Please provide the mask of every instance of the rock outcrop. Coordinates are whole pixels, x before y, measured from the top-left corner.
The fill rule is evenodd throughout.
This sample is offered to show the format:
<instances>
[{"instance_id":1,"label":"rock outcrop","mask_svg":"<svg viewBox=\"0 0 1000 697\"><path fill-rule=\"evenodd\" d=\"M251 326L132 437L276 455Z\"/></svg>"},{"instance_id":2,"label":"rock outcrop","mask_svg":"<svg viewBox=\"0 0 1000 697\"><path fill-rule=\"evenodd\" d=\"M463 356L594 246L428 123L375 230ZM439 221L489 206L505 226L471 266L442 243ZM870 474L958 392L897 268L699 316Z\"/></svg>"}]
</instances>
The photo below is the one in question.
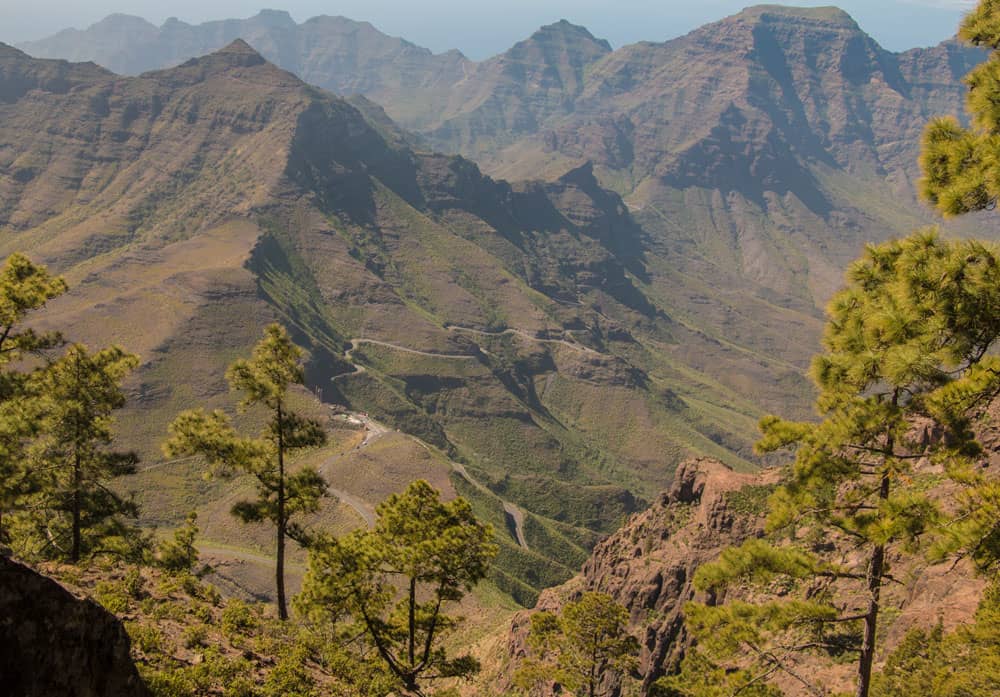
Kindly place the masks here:
<instances>
[{"instance_id":1,"label":"rock outcrop","mask_svg":"<svg viewBox=\"0 0 1000 697\"><path fill-rule=\"evenodd\" d=\"M682 610L684 603L699 597L692 584L694 573L700 565L716 558L722 550L763 533L763 500L776 478L774 470L758 474L740 474L712 459L693 459L682 464L671 487L648 509L634 516L621 530L598 545L579 576L563 586L543 592L536 609L553 610L587 591L607 592L629 610L633 632L641 642L640 669L645 688L679 662L690 642L684 626ZM530 619L530 613L521 613L514 621L509 648L510 656L515 659L524 652L524 638ZM733 492L742 492L738 501Z\"/></svg>"},{"instance_id":2,"label":"rock outcrop","mask_svg":"<svg viewBox=\"0 0 1000 697\"><path fill-rule=\"evenodd\" d=\"M779 469L770 469L754 474L737 473L710 458L683 462L670 489L648 509L633 516L623 528L598 545L578 576L561 586L543 592L535 610L558 611L561 606L589 591L607 592L629 610L631 631L641 642L639 670L645 695L656 679L676 669L692 641L684 626L683 606L691 600L712 604L720 599L697 592L691 583L698 566L716 559L724 549L742 544L745 540L763 535L768 498L778 482ZM947 632L973 616L986 583L966 562L929 565L924 557L893 548L888 557L896 575L911 580L907 585L887 585L883 590L884 621L881 660L914 626L927 627L939 621ZM525 651L525 637L531 620L529 611L515 617L507 643L506 674L512 674ZM832 690L848 689L854 667L846 663L831 665L807 659L805 665ZM994 465L997 457L996 421L1000 404L991 406L982 440ZM917 468L923 474L943 474L939 467L922 461ZM779 684L790 695L801 694L798 684ZM943 483L935 490L943 497L948 496L949 484ZM740 597L744 592L736 589L732 597Z\"/></svg>"},{"instance_id":3,"label":"rock outcrop","mask_svg":"<svg viewBox=\"0 0 1000 697\"><path fill-rule=\"evenodd\" d=\"M140 677L130 657L130 641L120 621L91 600L77 598L59 584L14 561L0 556L0 693L14 697L145 697L151 694Z\"/></svg>"}]
</instances>

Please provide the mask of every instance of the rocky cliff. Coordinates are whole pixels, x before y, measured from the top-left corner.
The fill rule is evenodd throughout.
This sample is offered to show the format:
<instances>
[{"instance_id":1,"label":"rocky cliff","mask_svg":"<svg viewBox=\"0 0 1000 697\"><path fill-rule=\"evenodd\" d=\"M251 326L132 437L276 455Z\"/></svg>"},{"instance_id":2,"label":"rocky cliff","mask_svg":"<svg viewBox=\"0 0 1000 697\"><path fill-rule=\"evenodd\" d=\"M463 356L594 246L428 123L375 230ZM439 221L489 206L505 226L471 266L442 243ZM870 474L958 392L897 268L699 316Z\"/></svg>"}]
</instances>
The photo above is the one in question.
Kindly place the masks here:
<instances>
[{"instance_id":1,"label":"rocky cliff","mask_svg":"<svg viewBox=\"0 0 1000 697\"><path fill-rule=\"evenodd\" d=\"M701 564L714 559L726 548L763 533L763 511L759 509L760 500L771 487L775 472L758 475L737 473L719 462L707 459L688 460L677 470L674 482L648 509L632 517L622 529L597 545L578 576L563 586L547 590L541 595L536 609L557 611L562 604L590 590L609 593L629 610L632 631L641 643L639 670L646 688L666 671L678 664L690 642L684 626L682 609L685 602L699 597L692 585L694 573ZM531 615L524 613L514 620L508 651L515 663L524 650L523 641ZM733 501L743 491L738 502Z\"/></svg>"},{"instance_id":2,"label":"rocky cliff","mask_svg":"<svg viewBox=\"0 0 1000 697\"><path fill-rule=\"evenodd\" d=\"M141 679L130 657L130 641L120 621L91 600L77 598L57 583L5 557L0 557L0 692L13 697L146 697L151 694Z\"/></svg>"},{"instance_id":3,"label":"rocky cliff","mask_svg":"<svg viewBox=\"0 0 1000 697\"><path fill-rule=\"evenodd\" d=\"M599 544L576 578L541 595L536 609L557 611L561 605L588 591L606 591L629 610L632 633L641 641L639 672L645 691L657 678L675 669L692 642L684 627L683 605L690 600L712 603L719 599L696 592L691 583L698 566L715 559L723 550L763 533L767 499L778 481L779 470L766 470L756 475L736 473L720 463L704 459L686 461L678 470L674 484L649 509L632 517L622 529ZM884 650L891 650L910 628L940 621L948 629L972 617L985 584L966 564L929 565L917 556L896 552L890 555L895 574L913 580L906 588L890 586L884 590ZM524 651L524 641L531 613L522 613L513 621L506 647L505 674L511 674ZM819 675L831 689L845 688L850 683L852 666L809 664L808 669ZM988 428L984 440L995 454L995 434ZM789 695L799 694L799 684L782 685Z\"/></svg>"}]
</instances>

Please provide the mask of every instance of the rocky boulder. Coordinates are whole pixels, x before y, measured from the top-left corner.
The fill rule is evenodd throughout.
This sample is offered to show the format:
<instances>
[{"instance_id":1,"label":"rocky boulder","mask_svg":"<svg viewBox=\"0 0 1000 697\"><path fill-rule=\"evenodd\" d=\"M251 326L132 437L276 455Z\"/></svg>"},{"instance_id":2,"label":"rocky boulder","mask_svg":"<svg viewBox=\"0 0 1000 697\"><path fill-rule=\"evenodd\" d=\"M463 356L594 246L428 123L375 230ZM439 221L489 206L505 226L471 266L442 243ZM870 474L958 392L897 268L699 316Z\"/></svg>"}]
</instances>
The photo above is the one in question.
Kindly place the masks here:
<instances>
[{"instance_id":1,"label":"rocky boulder","mask_svg":"<svg viewBox=\"0 0 1000 697\"><path fill-rule=\"evenodd\" d=\"M151 694L139 675L130 657L130 641L120 621L91 600L77 598L59 584L12 560L0 556L0 692L11 697L145 697Z\"/></svg>"}]
</instances>

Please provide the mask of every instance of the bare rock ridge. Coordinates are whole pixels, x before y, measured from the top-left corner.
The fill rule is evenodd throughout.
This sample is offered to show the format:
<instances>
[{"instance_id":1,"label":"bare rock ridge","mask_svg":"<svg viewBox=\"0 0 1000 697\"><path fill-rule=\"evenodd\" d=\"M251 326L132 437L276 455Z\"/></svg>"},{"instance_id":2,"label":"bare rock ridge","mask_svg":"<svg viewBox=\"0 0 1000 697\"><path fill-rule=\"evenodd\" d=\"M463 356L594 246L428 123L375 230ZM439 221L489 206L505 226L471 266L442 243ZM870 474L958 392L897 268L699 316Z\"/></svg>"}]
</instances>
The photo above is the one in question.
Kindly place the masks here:
<instances>
[{"instance_id":1,"label":"bare rock ridge","mask_svg":"<svg viewBox=\"0 0 1000 697\"><path fill-rule=\"evenodd\" d=\"M71 63L64 60L38 60L13 47L0 43L0 103L15 101L33 89L40 89L51 92L65 93L77 85L104 77L110 77L111 73L93 63Z\"/></svg>"},{"instance_id":2,"label":"bare rock ridge","mask_svg":"<svg viewBox=\"0 0 1000 697\"><path fill-rule=\"evenodd\" d=\"M640 614L657 619L647 624L640 658L645 688L666 671L677 665L689 641L684 629L682 611L684 603L697 597L692 585L694 573L700 565L717 557L721 551L763 533L763 511L735 512L726 495L750 487L766 488L775 480L776 471L756 475L738 474L720 463L707 459L687 462L678 471L674 484L649 512L632 520L628 538L616 536L602 543L584 566L583 576L596 580L597 587L623 601L637 620Z\"/></svg>"},{"instance_id":3,"label":"bare rock ridge","mask_svg":"<svg viewBox=\"0 0 1000 697\"><path fill-rule=\"evenodd\" d=\"M77 598L57 583L5 557L0 556L0 687L4 694L20 697L144 697L151 694L141 679L130 657L130 641L120 621L91 600Z\"/></svg>"},{"instance_id":4,"label":"bare rock ridge","mask_svg":"<svg viewBox=\"0 0 1000 697\"><path fill-rule=\"evenodd\" d=\"M364 93L370 95L383 87L400 88L429 87L440 81L452 82L460 78L469 61L457 51L436 54L402 39L385 35L366 22L357 22L343 17L319 16L297 25L286 11L264 10L249 19L214 21L194 26L172 17L158 27L138 17L118 14L112 15L84 30L68 29L52 37L22 45L34 56L58 55L75 61L92 60L120 74L135 75L151 70L175 66L192 57L216 51L236 39L243 38L280 66L296 73L311 83L346 94Z\"/></svg>"}]
</instances>

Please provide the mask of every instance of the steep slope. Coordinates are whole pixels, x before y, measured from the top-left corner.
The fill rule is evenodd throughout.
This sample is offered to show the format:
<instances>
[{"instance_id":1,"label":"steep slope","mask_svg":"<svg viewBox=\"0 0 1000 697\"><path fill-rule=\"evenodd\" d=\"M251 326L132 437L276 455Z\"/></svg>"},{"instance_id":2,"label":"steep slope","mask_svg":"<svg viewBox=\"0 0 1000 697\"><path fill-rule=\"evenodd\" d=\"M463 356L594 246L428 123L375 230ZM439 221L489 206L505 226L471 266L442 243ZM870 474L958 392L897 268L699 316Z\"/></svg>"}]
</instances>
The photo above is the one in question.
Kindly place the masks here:
<instances>
[{"instance_id":1,"label":"steep slope","mask_svg":"<svg viewBox=\"0 0 1000 697\"><path fill-rule=\"evenodd\" d=\"M913 192L919 134L930 115L961 112L961 77L982 56L952 44L896 56L882 49L845 13L831 8L811 10L762 5L664 44L643 43L622 48L592 67L571 116L549 122L536 137L485 161L489 169L506 175L541 170L556 172L581 159L594 160L599 178L623 194L650 232L674 247L691 246L693 251L677 255L682 264L697 263L696 256L715 256L712 274L724 273L730 284L748 283L781 294L820 303L839 280L839 269L856 254L860 243L930 221L916 204Z\"/></svg>"},{"instance_id":2,"label":"steep slope","mask_svg":"<svg viewBox=\"0 0 1000 697\"><path fill-rule=\"evenodd\" d=\"M983 56L953 43L896 55L882 49L846 14L833 8L807 9L761 5L666 43L641 43L619 49L587 68L584 88L567 115L546 120L537 134L493 153L481 153L485 171L514 178L528 172L551 177L590 160L598 181L620 193L649 237L650 296L679 323L748 355L782 359L793 366L802 366L815 350L818 333L817 311L840 282L843 267L859 254L862 245L936 222L930 212L916 200L917 154L922 127L933 114L961 114L965 90L959 78ZM779 369L763 382L781 381L794 409L806 414L804 385L794 381L793 372ZM994 218L981 217L946 226L951 233L996 236ZM735 370L718 351L698 367L725 382Z\"/></svg>"},{"instance_id":3,"label":"steep slope","mask_svg":"<svg viewBox=\"0 0 1000 697\"><path fill-rule=\"evenodd\" d=\"M400 111L399 117L405 125L426 134L433 142L477 160L484 154L536 132L546 119L571 113L575 99L584 89L586 68L612 52L607 41L597 39L586 29L563 20L542 28L504 53L476 65L449 89L446 107L435 114L433 120L420 121L409 119L401 104L401 96L390 93L386 95L390 111Z\"/></svg>"},{"instance_id":4,"label":"steep slope","mask_svg":"<svg viewBox=\"0 0 1000 697\"><path fill-rule=\"evenodd\" d=\"M543 592L536 609L555 611L588 590L608 593L629 610L631 631L641 642L639 671L645 691L661 676L676 669L692 641L684 625L683 605L692 600L711 604L720 600L695 591L692 581L697 567L716 558L723 550L764 534L767 496L773 491L779 472L772 470L752 475L736 473L720 463L709 460L693 460L682 464L672 485L649 509L632 517L623 528L599 544L576 578L564 585ZM947 631L971 619L986 584L967 563L929 565L922 557L895 550L890 554L894 572L908 583L884 589L881 661L913 626L927 627L939 620ZM509 679L523 655L530 614L525 612L514 618L494 664L475 694L504 694ZM822 664L805 656L803 670L836 694L850 688L853 666L849 663ZM940 470L926 466L918 476L932 486L940 486ZM809 694L797 683L778 681L788 695Z\"/></svg>"},{"instance_id":5,"label":"steep slope","mask_svg":"<svg viewBox=\"0 0 1000 697\"><path fill-rule=\"evenodd\" d=\"M419 438L429 456L415 457L411 439L385 439L362 453L375 472L402 465L393 482L421 476L446 482L507 534L495 581L517 598L530 603L538 589L569 577L597 538L670 480L674 465L688 453L707 453L747 467L757 407L689 366L674 332L684 334L684 350L705 357L718 347L685 333L648 295L647 238L617 195L600 188L589 167L577 168L554 182L507 183L487 178L468 160L408 150L406 137L370 104L363 105L373 124L353 106L273 66L242 41L169 70L126 79L100 71L66 91L43 82L0 108L0 254L22 249L67 276L73 290L47 310L43 321L90 345L116 341L143 356L122 430L149 466L125 486L140 488L150 522L173 523L193 505L201 507L218 542L258 540L220 522L239 485L200 482L196 462L162 462L157 447L173 414L194 404L232 408L223 377L226 364L249 349L268 320L281 319L310 352L309 385L326 402L338 402ZM6 49L0 58L0 89L46 71L71 69ZM316 457L323 464L351 447L349 432ZM346 504L332 513L337 526L356 519ZM331 484L349 496L360 496L352 481ZM303 393L302 404L322 414L319 403Z\"/></svg>"}]
</instances>

